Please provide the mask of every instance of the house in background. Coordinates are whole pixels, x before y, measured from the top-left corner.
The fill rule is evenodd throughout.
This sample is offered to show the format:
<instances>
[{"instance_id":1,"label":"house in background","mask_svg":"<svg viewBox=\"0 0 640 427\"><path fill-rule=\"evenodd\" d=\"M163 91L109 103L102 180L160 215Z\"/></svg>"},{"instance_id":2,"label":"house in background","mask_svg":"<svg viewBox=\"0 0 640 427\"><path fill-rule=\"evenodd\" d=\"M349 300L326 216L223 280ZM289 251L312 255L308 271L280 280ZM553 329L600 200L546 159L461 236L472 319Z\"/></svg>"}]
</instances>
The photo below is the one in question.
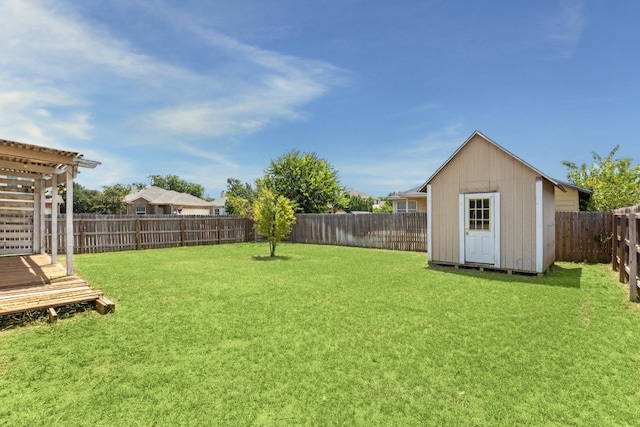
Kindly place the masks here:
<instances>
[{"instance_id":1,"label":"house in background","mask_svg":"<svg viewBox=\"0 0 640 427\"><path fill-rule=\"evenodd\" d=\"M189 194L181 193L171 190L166 190L155 186L151 186L144 189L130 193L124 199L127 206L127 215L213 215L213 202L209 202Z\"/></svg>"},{"instance_id":2,"label":"house in background","mask_svg":"<svg viewBox=\"0 0 640 427\"><path fill-rule=\"evenodd\" d=\"M373 210L379 209L381 207L385 204L385 201L377 197L374 197L366 193L361 192L353 189L349 189L346 194L350 197L359 197L364 200L371 200ZM346 211L341 209L336 211L332 211L335 213L346 213Z\"/></svg>"},{"instance_id":3,"label":"house in background","mask_svg":"<svg viewBox=\"0 0 640 427\"><path fill-rule=\"evenodd\" d=\"M564 191L559 187L555 187L555 208L556 212L570 212L584 210L584 207L590 199L592 192L586 189L578 187L563 181L558 181L561 186L565 191Z\"/></svg>"},{"instance_id":4,"label":"house in background","mask_svg":"<svg viewBox=\"0 0 640 427\"><path fill-rule=\"evenodd\" d=\"M420 186L408 190L388 197L388 199L393 205L393 213L427 212L427 200L425 192L419 192Z\"/></svg>"},{"instance_id":5,"label":"house in background","mask_svg":"<svg viewBox=\"0 0 640 427\"><path fill-rule=\"evenodd\" d=\"M502 270L543 274L555 261L555 189L566 191L561 184L511 153L476 130L429 179L418 190L427 194L427 242L428 260L430 264L461 265L496 268Z\"/></svg>"},{"instance_id":6,"label":"house in background","mask_svg":"<svg viewBox=\"0 0 640 427\"><path fill-rule=\"evenodd\" d=\"M44 209L45 215L51 215L52 213L53 199L52 193L52 189L48 188L50 189L46 189L45 194L45 207ZM56 204L60 207L64 202L63 196L57 193L59 192L56 192Z\"/></svg>"},{"instance_id":7,"label":"house in background","mask_svg":"<svg viewBox=\"0 0 640 427\"><path fill-rule=\"evenodd\" d=\"M223 216L227 215L225 206L227 201L227 196L226 198L225 192L222 192L221 197L211 202L212 206L212 214L216 216Z\"/></svg>"}]
</instances>

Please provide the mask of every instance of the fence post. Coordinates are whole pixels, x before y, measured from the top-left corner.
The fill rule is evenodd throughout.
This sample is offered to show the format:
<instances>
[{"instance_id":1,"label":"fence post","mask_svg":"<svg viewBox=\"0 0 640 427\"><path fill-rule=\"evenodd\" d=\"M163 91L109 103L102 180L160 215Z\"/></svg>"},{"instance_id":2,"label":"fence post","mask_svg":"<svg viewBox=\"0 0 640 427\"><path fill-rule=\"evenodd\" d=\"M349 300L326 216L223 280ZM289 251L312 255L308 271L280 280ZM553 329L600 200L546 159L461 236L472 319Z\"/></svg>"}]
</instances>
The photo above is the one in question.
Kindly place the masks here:
<instances>
[{"instance_id":1,"label":"fence post","mask_svg":"<svg viewBox=\"0 0 640 427\"><path fill-rule=\"evenodd\" d=\"M187 244L186 239L186 228L185 219L181 217L180 222L181 240L181 244L182 246L186 246Z\"/></svg>"},{"instance_id":2,"label":"fence post","mask_svg":"<svg viewBox=\"0 0 640 427\"><path fill-rule=\"evenodd\" d=\"M618 263L619 281L624 284L626 276L625 263L625 254L627 230L627 225L626 221L627 219L627 215L620 216L620 240L618 248Z\"/></svg>"},{"instance_id":3,"label":"fence post","mask_svg":"<svg viewBox=\"0 0 640 427\"><path fill-rule=\"evenodd\" d=\"M638 267L637 258L638 260L637 231L637 218L640 218L640 214L632 213L628 213L629 227L629 297L631 302L636 302L638 297L637 281Z\"/></svg>"},{"instance_id":4,"label":"fence post","mask_svg":"<svg viewBox=\"0 0 640 427\"><path fill-rule=\"evenodd\" d=\"M136 250L140 250L141 248L141 228L140 219L138 216L135 221L135 232Z\"/></svg>"},{"instance_id":5,"label":"fence post","mask_svg":"<svg viewBox=\"0 0 640 427\"><path fill-rule=\"evenodd\" d=\"M86 237L84 219L81 218L79 222L80 240L80 253L85 253L86 251L86 241L85 243Z\"/></svg>"},{"instance_id":6,"label":"fence post","mask_svg":"<svg viewBox=\"0 0 640 427\"><path fill-rule=\"evenodd\" d=\"M612 239L611 237L612 245L612 270L617 271L619 267L618 263L618 259L619 235L617 230L617 226L619 218L614 211L612 215Z\"/></svg>"}]
</instances>

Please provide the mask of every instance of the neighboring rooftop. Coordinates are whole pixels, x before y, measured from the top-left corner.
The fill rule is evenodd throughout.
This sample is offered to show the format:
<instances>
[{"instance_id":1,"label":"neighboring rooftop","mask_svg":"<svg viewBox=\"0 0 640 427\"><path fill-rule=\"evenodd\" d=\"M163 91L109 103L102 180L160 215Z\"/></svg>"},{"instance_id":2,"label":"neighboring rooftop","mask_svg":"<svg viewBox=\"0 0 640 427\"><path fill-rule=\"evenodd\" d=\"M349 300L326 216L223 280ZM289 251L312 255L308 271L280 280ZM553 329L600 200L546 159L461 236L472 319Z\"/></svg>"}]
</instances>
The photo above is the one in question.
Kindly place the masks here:
<instances>
[{"instance_id":1,"label":"neighboring rooftop","mask_svg":"<svg viewBox=\"0 0 640 427\"><path fill-rule=\"evenodd\" d=\"M181 193L171 190L167 190L155 186L151 186L144 189L131 193L124 197L125 203L130 203L141 198L145 199L149 204L156 205L172 205L195 206L212 206L215 202L210 202L186 193Z\"/></svg>"}]
</instances>

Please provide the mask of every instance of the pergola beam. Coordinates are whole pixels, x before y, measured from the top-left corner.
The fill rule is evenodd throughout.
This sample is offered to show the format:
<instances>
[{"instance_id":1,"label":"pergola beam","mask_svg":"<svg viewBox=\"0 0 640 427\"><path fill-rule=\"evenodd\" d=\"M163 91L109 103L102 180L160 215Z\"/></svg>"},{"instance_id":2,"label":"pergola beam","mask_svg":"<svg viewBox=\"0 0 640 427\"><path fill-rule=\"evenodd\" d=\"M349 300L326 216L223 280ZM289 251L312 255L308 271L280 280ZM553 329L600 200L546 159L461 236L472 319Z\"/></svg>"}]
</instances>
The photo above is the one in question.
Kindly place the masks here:
<instances>
[{"instance_id":1,"label":"pergola beam","mask_svg":"<svg viewBox=\"0 0 640 427\"><path fill-rule=\"evenodd\" d=\"M51 243L51 261L56 264L59 246L58 231L59 207L57 194L58 184L66 184L66 219L65 250L67 262L67 275L73 275L74 240L73 235L73 182L79 167L94 168L101 162L84 159L79 153L38 146L0 139L0 176L3 184L0 188L3 195L0 199L0 213L16 211L26 215L33 215L32 248L33 253L45 252L45 188L52 188Z\"/></svg>"},{"instance_id":2,"label":"pergola beam","mask_svg":"<svg viewBox=\"0 0 640 427\"><path fill-rule=\"evenodd\" d=\"M77 158L78 154L74 152L62 151L49 148L29 145L12 141L0 140L1 152L8 157L14 157L17 159L23 159L31 162L55 164L71 164Z\"/></svg>"},{"instance_id":3,"label":"pergola beam","mask_svg":"<svg viewBox=\"0 0 640 427\"><path fill-rule=\"evenodd\" d=\"M74 252L73 207L73 175L72 171L68 171L66 175L66 232L66 257L67 275L73 275L73 256Z\"/></svg>"}]
</instances>

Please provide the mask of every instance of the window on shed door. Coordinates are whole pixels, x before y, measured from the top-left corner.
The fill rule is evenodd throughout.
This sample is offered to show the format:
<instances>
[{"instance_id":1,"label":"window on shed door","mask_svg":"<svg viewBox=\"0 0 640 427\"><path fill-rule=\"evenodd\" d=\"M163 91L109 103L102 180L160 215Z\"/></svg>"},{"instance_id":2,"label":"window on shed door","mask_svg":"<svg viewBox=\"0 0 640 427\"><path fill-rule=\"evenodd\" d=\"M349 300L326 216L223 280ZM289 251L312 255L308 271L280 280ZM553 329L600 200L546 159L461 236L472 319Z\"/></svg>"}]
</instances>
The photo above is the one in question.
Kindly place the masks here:
<instances>
[{"instance_id":1,"label":"window on shed door","mask_svg":"<svg viewBox=\"0 0 640 427\"><path fill-rule=\"evenodd\" d=\"M477 199L468 199L468 230L490 231L490 198L479 198Z\"/></svg>"}]
</instances>

